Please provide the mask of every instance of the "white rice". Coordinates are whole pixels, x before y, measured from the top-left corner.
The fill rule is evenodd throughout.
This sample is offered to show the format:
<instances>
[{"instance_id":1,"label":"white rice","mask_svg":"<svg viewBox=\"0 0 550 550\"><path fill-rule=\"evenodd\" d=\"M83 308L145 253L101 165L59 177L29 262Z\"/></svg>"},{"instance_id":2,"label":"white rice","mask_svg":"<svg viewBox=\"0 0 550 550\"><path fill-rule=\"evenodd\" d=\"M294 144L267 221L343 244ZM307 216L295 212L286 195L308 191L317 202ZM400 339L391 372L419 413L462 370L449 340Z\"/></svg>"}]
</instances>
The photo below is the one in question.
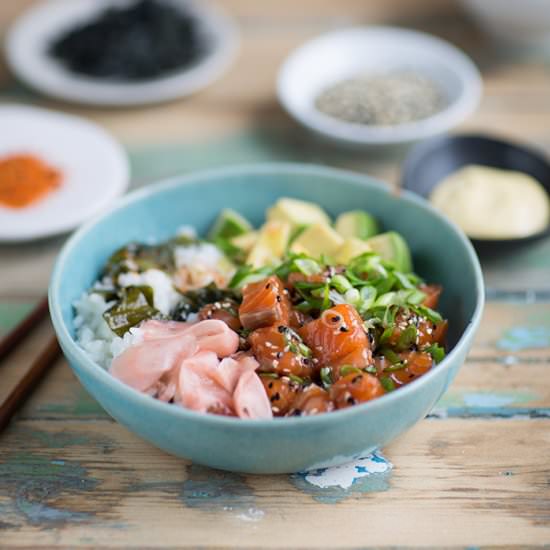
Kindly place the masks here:
<instances>
[{"instance_id":1,"label":"white rice","mask_svg":"<svg viewBox=\"0 0 550 550\"><path fill-rule=\"evenodd\" d=\"M121 338L111 331L103 317L103 312L113 305L113 302L106 302L102 294L92 293L83 293L80 299L73 304L76 312L74 321L78 343L89 355L91 359L107 370L110 366L112 359L124 351L127 347L140 341L142 336L140 328L132 328Z\"/></svg>"},{"instance_id":2,"label":"white rice","mask_svg":"<svg viewBox=\"0 0 550 550\"><path fill-rule=\"evenodd\" d=\"M214 245L209 243L200 243L187 246L179 246L175 248L174 256L177 268L186 267L195 267L200 266L204 268L215 270L219 269L221 263L225 258L219 249Z\"/></svg>"},{"instance_id":3,"label":"white rice","mask_svg":"<svg viewBox=\"0 0 550 550\"><path fill-rule=\"evenodd\" d=\"M114 290L113 281L108 277L96 282L89 293L85 293L73 304L76 314L74 322L78 344L89 354L91 359L107 370L110 366L113 358L120 354L131 345L139 342L142 336L140 328L132 328L121 338L111 331L102 314L115 303L106 302L102 294L95 293L94 290ZM150 286L153 291L154 307L167 316L181 300L181 295L175 290L172 278L164 272L157 269L150 269L142 273L130 272L119 274L117 282L119 286ZM207 243L176 247L174 254L176 266L181 267L219 271L228 262L224 255L215 245ZM180 228L179 234L195 235L194 228L186 226ZM191 322L195 320L197 316L193 314L186 319Z\"/></svg>"},{"instance_id":4,"label":"white rice","mask_svg":"<svg viewBox=\"0 0 550 550\"><path fill-rule=\"evenodd\" d=\"M133 272L123 273L118 276L118 284L123 287L134 286L151 286L153 293L154 307L167 316L179 302L182 296L174 289L172 278L162 271L157 269L149 269L142 273L137 273Z\"/></svg>"}]
</instances>

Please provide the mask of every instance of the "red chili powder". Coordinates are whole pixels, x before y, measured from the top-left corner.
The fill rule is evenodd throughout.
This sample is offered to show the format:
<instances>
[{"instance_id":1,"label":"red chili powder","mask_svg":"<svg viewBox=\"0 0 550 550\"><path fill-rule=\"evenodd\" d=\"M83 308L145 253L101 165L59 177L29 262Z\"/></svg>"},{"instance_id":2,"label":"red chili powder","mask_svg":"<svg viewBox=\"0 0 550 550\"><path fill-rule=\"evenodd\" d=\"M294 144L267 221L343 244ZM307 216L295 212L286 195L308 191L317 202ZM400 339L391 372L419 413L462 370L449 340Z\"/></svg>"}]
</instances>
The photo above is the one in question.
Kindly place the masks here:
<instances>
[{"instance_id":1,"label":"red chili powder","mask_svg":"<svg viewBox=\"0 0 550 550\"><path fill-rule=\"evenodd\" d=\"M42 199L49 193L61 186L62 173L48 165L40 159L30 154L16 154L0 160L0 204L12 208L23 208Z\"/></svg>"}]
</instances>

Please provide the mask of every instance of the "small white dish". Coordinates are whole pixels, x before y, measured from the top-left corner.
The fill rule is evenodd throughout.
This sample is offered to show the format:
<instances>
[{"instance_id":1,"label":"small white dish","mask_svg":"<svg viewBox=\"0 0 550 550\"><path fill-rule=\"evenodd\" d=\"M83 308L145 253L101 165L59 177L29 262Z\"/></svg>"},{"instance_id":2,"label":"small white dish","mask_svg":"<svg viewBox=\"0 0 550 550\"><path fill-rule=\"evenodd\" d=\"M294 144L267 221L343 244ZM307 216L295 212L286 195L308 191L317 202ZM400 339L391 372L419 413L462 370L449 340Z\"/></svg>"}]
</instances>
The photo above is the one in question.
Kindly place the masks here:
<instances>
[{"instance_id":1,"label":"small white dish","mask_svg":"<svg viewBox=\"0 0 550 550\"><path fill-rule=\"evenodd\" d=\"M277 86L279 100L288 113L304 126L317 134L343 145L368 147L396 145L403 145L444 132L461 122L474 111L480 100L482 89L481 75L473 63L464 53L445 41L424 33L397 28L372 26L368 27L357 27L331 32L310 41L300 47L289 56L280 69ZM334 84L362 73L384 74L393 71L407 71L416 72L429 79L441 88L447 99L447 106L432 116L418 121L392 126L370 126L345 122L322 113L315 106L315 100L323 90Z\"/></svg>"},{"instance_id":2,"label":"small white dish","mask_svg":"<svg viewBox=\"0 0 550 550\"><path fill-rule=\"evenodd\" d=\"M504 44L511 46L518 46L530 48L550 45L550 12L548 0L461 0L461 2L482 27L494 37Z\"/></svg>"},{"instance_id":3,"label":"small white dish","mask_svg":"<svg viewBox=\"0 0 550 550\"><path fill-rule=\"evenodd\" d=\"M48 0L25 11L8 32L5 43L7 60L12 70L19 79L38 91L56 98L73 102L101 106L126 106L150 104L171 100L188 95L205 87L222 75L234 59L237 51L237 32L230 19L206 3L192 0L170 0L177 5L185 6L186 10L196 16L200 30L209 45L208 52L195 64L165 76L138 82L122 82L90 78L71 72L48 53L48 48L52 41L66 31L94 17L111 5L127 5L129 0Z\"/></svg>"},{"instance_id":4,"label":"small white dish","mask_svg":"<svg viewBox=\"0 0 550 550\"><path fill-rule=\"evenodd\" d=\"M23 208L9 208L0 204L0 242L26 241L67 232L102 210L126 190L129 182L129 164L123 148L106 132L98 126L81 118L43 109L22 106L6 105L0 107L0 159L16 154L32 154L62 173L61 185L36 203Z\"/></svg>"}]
</instances>

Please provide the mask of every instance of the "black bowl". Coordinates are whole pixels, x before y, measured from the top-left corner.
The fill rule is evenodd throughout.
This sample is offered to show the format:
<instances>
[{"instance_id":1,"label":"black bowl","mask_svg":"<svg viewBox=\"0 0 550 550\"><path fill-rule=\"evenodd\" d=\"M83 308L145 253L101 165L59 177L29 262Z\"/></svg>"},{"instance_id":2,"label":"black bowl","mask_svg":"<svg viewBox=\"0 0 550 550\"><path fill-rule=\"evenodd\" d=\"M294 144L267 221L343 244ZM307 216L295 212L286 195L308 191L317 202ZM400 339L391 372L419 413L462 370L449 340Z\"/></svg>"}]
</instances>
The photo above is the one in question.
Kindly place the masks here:
<instances>
[{"instance_id":1,"label":"black bowl","mask_svg":"<svg viewBox=\"0 0 550 550\"><path fill-rule=\"evenodd\" d=\"M404 162L402 174L402 187L428 198L433 188L437 185L448 175L469 164L475 164L523 172L535 178L546 190L550 198L550 164L543 154L527 147L481 135L460 135L458 136L446 136L427 140L413 147ZM511 247L521 245L550 235L550 226L545 230L526 237L507 239L471 239L478 250L484 252L505 250Z\"/></svg>"}]
</instances>

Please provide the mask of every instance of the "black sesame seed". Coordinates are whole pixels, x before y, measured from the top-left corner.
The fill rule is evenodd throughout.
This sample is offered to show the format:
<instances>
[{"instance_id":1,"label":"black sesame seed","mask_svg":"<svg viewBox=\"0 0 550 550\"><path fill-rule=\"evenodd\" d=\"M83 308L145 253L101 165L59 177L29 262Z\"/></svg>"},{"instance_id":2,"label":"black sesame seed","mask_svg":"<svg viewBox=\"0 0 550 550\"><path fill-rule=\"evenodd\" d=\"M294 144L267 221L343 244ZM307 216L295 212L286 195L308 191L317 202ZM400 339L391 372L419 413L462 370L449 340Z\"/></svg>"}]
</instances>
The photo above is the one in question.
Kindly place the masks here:
<instances>
[{"instance_id":1,"label":"black sesame seed","mask_svg":"<svg viewBox=\"0 0 550 550\"><path fill-rule=\"evenodd\" d=\"M348 397L346 401L347 401L348 404L353 405L356 403L355 399L351 396L349 397Z\"/></svg>"},{"instance_id":2,"label":"black sesame seed","mask_svg":"<svg viewBox=\"0 0 550 550\"><path fill-rule=\"evenodd\" d=\"M280 400L280 396L279 392L276 392L275 394L271 396L270 401L273 402Z\"/></svg>"},{"instance_id":3,"label":"black sesame seed","mask_svg":"<svg viewBox=\"0 0 550 550\"><path fill-rule=\"evenodd\" d=\"M276 301L280 303L282 300L281 296L279 295L276 296Z\"/></svg>"},{"instance_id":4,"label":"black sesame seed","mask_svg":"<svg viewBox=\"0 0 550 550\"><path fill-rule=\"evenodd\" d=\"M356 376L351 380L351 381L352 384L356 384L357 382L362 380L362 375L360 374Z\"/></svg>"},{"instance_id":5,"label":"black sesame seed","mask_svg":"<svg viewBox=\"0 0 550 550\"><path fill-rule=\"evenodd\" d=\"M331 317L331 321L335 323L340 321L341 319L341 317L337 315L335 315Z\"/></svg>"},{"instance_id":6,"label":"black sesame seed","mask_svg":"<svg viewBox=\"0 0 550 550\"><path fill-rule=\"evenodd\" d=\"M286 327L284 325L280 325L279 327L278 325L278 332L283 333L286 331Z\"/></svg>"},{"instance_id":7,"label":"black sesame seed","mask_svg":"<svg viewBox=\"0 0 550 550\"><path fill-rule=\"evenodd\" d=\"M272 383L274 382L269 382L268 387L270 389L272 389L274 384Z\"/></svg>"},{"instance_id":8,"label":"black sesame seed","mask_svg":"<svg viewBox=\"0 0 550 550\"><path fill-rule=\"evenodd\" d=\"M349 332L349 329L347 327L343 326L341 326L339 330L344 333Z\"/></svg>"}]
</instances>

